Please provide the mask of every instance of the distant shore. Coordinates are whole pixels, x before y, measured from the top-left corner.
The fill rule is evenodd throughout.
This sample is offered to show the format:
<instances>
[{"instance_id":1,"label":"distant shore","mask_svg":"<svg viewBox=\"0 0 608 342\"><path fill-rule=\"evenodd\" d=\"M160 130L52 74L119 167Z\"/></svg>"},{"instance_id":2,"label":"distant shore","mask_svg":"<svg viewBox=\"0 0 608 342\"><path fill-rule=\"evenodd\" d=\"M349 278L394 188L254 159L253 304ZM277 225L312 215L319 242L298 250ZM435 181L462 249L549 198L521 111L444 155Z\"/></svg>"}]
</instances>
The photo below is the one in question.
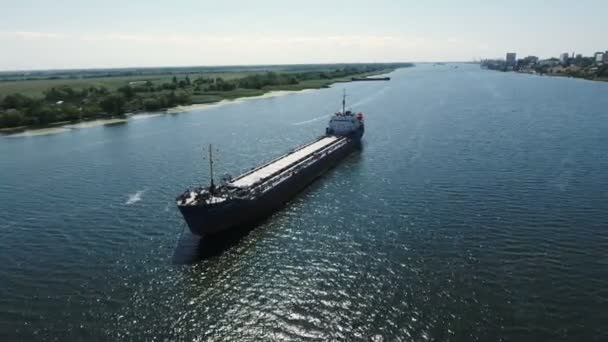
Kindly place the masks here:
<instances>
[{"instance_id":1,"label":"distant shore","mask_svg":"<svg viewBox=\"0 0 608 342\"><path fill-rule=\"evenodd\" d=\"M214 108L225 105L237 103L244 101L251 100L276 97L282 96L314 90L320 88L304 88L306 89L294 90L276 90L268 91L260 95L251 96L247 96L230 99L223 99L216 102L198 103L194 103L187 105L179 105L165 110L158 113L163 114L174 114L205 109L209 109Z\"/></svg>"},{"instance_id":2,"label":"distant shore","mask_svg":"<svg viewBox=\"0 0 608 342\"><path fill-rule=\"evenodd\" d=\"M133 114L156 112L173 113L189 106L209 105L242 98L257 97L281 91L289 92L327 87L332 84L343 82L351 82L353 77L366 77L389 73L398 68L414 66L408 62L395 64L365 64L336 68L332 65L293 66L285 71L249 71L243 67L233 72L175 75L168 74L152 77L114 77L78 79L42 79L19 81L12 80L4 81L0 79L0 133L6 134L22 132L26 130L47 130L68 124L75 124L88 121L123 120Z\"/></svg>"},{"instance_id":3,"label":"distant shore","mask_svg":"<svg viewBox=\"0 0 608 342\"><path fill-rule=\"evenodd\" d=\"M195 103L187 105L180 105L158 111L145 112L139 113L128 113L122 117L102 119L81 120L79 121L54 123L43 127L30 127L26 126L11 128L4 128L0 129L0 134L9 137L20 137L46 135L61 133L76 129L88 128L126 123L131 119L142 117L149 117L170 114L176 114L209 109L216 108L220 106L237 103L243 101L265 98L275 97L298 93L313 89L303 89L301 90L295 90L285 91L283 90L269 91L261 95L252 96L230 99L223 99L216 102L202 103Z\"/></svg>"},{"instance_id":4,"label":"distant shore","mask_svg":"<svg viewBox=\"0 0 608 342\"><path fill-rule=\"evenodd\" d=\"M577 72L551 72L541 73L533 71L527 70L517 70L512 72L522 74L526 74L540 76L555 77L559 77L574 78L587 80L591 81L608 82L608 78L604 77L598 77L592 76L588 74Z\"/></svg>"},{"instance_id":5,"label":"distant shore","mask_svg":"<svg viewBox=\"0 0 608 342\"><path fill-rule=\"evenodd\" d=\"M54 134L66 132L77 129L125 123L130 119L148 115L157 116L155 115L175 114L215 108L221 106L238 102L243 101L265 98L283 96L318 89L325 88L337 83L343 83L354 82L349 78L340 78L333 80L327 80L323 82L315 84L308 84L298 87L287 87L290 89L276 89L279 87L272 87L275 89L264 89L254 95L244 94L240 97L222 98L212 101L205 101L198 103L193 103L165 108L155 111L144 111L126 114L118 117L102 118L95 118L87 120L82 120L57 122L43 126L24 126L8 128L0 128L0 134L9 137L22 137ZM397 68L389 70L384 70L360 74L360 77L365 77L385 74L393 71Z\"/></svg>"},{"instance_id":6,"label":"distant shore","mask_svg":"<svg viewBox=\"0 0 608 342\"><path fill-rule=\"evenodd\" d=\"M602 64L593 64L591 61L587 60L586 64L562 64L556 59L552 59L540 62L523 62L514 66L512 65L508 66L503 60L488 60L484 61L479 65L484 69L505 72L512 72L542 76L551 76L575 78L583 79L593 81L599 81L604 82L608 81L608 65Z\"/></svg>"}]
</instances>

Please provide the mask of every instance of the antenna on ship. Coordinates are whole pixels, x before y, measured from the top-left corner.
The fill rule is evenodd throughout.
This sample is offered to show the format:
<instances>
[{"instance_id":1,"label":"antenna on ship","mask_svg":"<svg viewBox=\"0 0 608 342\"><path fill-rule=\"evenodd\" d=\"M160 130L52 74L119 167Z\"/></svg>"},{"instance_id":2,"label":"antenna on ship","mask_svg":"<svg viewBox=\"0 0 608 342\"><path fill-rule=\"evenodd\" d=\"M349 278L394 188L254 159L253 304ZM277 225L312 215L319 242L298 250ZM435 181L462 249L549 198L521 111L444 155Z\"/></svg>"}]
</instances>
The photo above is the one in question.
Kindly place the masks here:
<instances>
[{"instance_id":1,"label":"antenna on ship","mask_svg":"<svg viewBox=\"0 0 608 342\"><path fill-rule=\"evenodd\" d=\"M210 190L212 194L214 190L215 189L213 171L213 159L212 148L212 144L209 144L209 151L208 149L209 157L209 163L210 183Z\"/></svg>"},{"instance_id":2,"label":"antenna on ship","mask_svg":"<svg viewBox=\"0 0 608 342\"><path fill-rule=\"evenodd\" d=\"M342 114L345 114L346 96L346 92L345 89L343 89L343 93L342 110Z\"/></svg>"}]
</instances>

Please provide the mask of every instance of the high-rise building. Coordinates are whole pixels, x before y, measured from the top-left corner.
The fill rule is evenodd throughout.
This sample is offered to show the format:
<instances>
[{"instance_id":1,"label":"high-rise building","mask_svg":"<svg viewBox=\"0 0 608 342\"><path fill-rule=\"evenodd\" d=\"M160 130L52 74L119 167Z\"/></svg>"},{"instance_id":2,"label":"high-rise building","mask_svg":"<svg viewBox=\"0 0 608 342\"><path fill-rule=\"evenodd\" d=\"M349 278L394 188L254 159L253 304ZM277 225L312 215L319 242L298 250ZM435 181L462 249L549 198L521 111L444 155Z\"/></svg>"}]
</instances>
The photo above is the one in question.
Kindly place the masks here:
<instances>
[{"instance_id":1,"label":"high-rise building","mask_svg":"<svg viewBox=\"0 0 608 342\"><path fill-rule=\"evenodd\" d=\"M569 54L566 52L561 54L559 59L561 64L563 65L567 65L568 63L569 58Z\"/></svg>"},{"instance_id":2,"label":"high-rise building","mask_svg":"<svg viewBox=\"0 0 608 342\"><path fill-rule=\"evenodd\" d=\"M603 57L603 63L608 64L608 50L604 52Z\"/></svg>"},{"instance_id":3,"label":"high-rise building","mask_svg":"<svg viewBox=\"0 0 608 342\"><path fill-rule=\"evenodd\" d=\"M515 66L516 64L516 53L507 53L506 56L506 65L509 66Z\"/></svg>"}]
</instances>

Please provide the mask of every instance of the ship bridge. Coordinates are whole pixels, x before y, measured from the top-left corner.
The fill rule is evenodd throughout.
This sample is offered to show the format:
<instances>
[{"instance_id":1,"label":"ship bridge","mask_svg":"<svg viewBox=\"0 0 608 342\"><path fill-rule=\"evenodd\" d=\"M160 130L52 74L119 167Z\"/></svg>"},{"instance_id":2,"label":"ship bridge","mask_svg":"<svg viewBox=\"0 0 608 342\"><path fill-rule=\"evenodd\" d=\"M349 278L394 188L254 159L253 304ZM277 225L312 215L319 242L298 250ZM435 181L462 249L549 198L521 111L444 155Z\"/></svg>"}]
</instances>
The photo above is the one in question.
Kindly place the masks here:
<instances>
[{"instance_id":1,"label":"ship bridge","mask_svg":"<svg viewBox=\"0 0 608 342\"><path fill-rule=\"evenodd\" d=\"M347 138L334 136L325 136L290 153L284 155L247 173L244 174L228 183L230 187L245 188L251 187L279 175L284 171L295 167L307 160L317 153L327 149L336 144L344 143Z\"/></svg>"}]
</instances>

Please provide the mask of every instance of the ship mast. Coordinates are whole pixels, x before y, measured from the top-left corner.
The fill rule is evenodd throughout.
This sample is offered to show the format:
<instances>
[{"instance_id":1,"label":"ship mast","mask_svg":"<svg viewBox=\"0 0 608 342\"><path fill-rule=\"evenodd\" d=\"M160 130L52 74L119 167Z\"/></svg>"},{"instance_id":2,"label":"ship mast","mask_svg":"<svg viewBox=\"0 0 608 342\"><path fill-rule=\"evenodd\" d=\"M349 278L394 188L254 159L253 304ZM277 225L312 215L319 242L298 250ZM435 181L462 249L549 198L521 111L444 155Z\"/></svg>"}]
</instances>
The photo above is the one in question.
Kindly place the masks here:
<instances>
[{"instance_id":1,"label":"ship mast","mask_svg":"<svg viewBox=\"0 0 608 342\"><path fill-rule=\"evenodd\" d=\"M342 109L342 114L345 114L346 96L346 93L344 88L343 90L343 94Z\"/></svg>"},{"instance_id":2,"label":"ship mast","mask_svg":"<svg viewBox=\"0 0 608 342\"><path fill-rule=\"evenodd\" d=\"M215 189L213 171L213 161L212 148L212 144L209 144L209 151L208 149L209 157L209 163L210 183L210 190L212 194L214 190Z\"/></svg>"}]
</instances>

